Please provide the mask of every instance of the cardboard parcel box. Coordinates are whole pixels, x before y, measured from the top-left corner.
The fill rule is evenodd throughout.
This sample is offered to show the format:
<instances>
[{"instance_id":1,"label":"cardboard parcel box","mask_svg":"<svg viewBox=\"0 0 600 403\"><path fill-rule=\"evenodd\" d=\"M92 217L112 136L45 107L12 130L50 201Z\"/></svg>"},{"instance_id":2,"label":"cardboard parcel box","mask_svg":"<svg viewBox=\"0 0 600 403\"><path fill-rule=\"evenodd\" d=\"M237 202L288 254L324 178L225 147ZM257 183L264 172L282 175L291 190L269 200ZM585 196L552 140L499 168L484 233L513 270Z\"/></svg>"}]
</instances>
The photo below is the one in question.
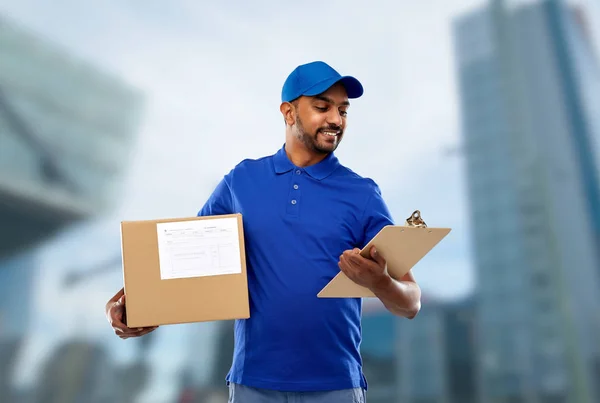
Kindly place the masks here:
<instances>
[{"instance_id":1,"label":"cardboard parcel box","mask_svg":"<svg viewBox=\"0 0 600 403\"><path fill-rule=\"evenodd\" d=\"M242 219L240 214L227 215L138 221L122 221L121 234L124 286L126 298L126 324L130 327L137 327L196 322L250 318Z\"/></svg>"}]
</instances>

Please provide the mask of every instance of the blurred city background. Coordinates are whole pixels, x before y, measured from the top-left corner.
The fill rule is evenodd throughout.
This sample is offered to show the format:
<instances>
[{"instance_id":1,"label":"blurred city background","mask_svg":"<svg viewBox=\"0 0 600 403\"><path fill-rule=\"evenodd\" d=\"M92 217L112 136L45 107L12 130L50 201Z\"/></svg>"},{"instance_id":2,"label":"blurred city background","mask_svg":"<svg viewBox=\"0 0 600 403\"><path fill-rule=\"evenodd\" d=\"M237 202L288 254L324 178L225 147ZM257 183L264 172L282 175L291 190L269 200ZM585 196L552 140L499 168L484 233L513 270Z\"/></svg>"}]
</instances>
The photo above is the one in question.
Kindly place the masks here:
<instances>
[{"instance_id":1,"label":"blurred city background","mask_svg":"<svg viewBox=\"0 0 600 403\"><path fill-rule=\"evenodd\" d=\"M347 133L337 153L343 164L379 183L398 224L418 208L429 226L453 227L452 233L414 268L424 293L421 314L412 321L392 317L373 299L365 300L362 350L371 403L600 403L600 0L493 1L475 0L377 1L355 6L347 2L210 2L180 0L170 2L112 1L107 2L0 0L0 401L4 403L227 402L225 381L232 354L232 324L221 322L165 326L140 339L121 340L114 335L104 315L104 303L122 287L119 221L195 215L221 177L239 161L275 153L285 139L278 106L282 82L297 64L324 59L342 73L356 75L365 85L365 96L352 104Z\"/></svg>"}]
</instances>

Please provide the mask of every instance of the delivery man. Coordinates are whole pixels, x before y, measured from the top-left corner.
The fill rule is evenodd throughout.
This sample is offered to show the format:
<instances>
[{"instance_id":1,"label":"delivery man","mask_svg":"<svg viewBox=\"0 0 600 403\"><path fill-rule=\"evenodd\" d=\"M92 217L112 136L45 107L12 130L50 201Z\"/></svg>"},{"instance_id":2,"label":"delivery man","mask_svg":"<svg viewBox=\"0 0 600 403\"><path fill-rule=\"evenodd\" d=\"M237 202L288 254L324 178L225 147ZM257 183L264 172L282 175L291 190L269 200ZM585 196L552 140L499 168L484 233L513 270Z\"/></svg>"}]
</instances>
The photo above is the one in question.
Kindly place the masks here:
<instances>
[{"instance_id":1,"label":"delivery man","mask_svg":"<svg viewBox=\"0 0 600 403\"><path fill-rule=\"evenodd\" d=\"M410 271L399 281L391 278L385 270L385 260L372 248L368 259L358 253L385 225L395 224L374 180L361 177L340 163L334 153L345 133L350 101L363 95L363 86L355 77L341 75L326 63L318 61L301 65L293 70L283 85L280 110L285 122L285 143L275 154L258 159L248 159L241 162L225 175L198 214L202 216L240 213L243 218L251 318L235 321L235 341L233 362L226 379L229 386L230 402L239 403L299 402L314 403L350 403L366 401L367 382L363 374L360 352L362 299L358 298L317 298L318 292L341 270L354 282L371 290L392 314L411 319L420 311L421 291ZM125 297L122 289L106 304L106 315L116 334L123 339L145 335L157 327L131 329L124 325ZM380 142L379 133L368 133L374 143Z\"/></svg>"}]
</instances>

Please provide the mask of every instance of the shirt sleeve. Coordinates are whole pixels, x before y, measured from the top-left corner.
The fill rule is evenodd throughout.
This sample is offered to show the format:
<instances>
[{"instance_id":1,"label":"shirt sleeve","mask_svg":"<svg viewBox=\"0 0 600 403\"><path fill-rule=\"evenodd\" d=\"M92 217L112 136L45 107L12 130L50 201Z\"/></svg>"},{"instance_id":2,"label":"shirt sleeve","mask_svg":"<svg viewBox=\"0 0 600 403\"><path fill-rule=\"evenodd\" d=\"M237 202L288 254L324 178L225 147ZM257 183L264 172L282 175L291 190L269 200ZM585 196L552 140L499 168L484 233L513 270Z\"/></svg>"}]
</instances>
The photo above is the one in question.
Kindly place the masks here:
<instances>
[{"instance_id":1,"label":"shirt sleeve","mask_svg":"<svg viewBox=\"0 0 600 403\"><path fill-rule=\"evenodd\" d=\"M383 198L380 190L378 186L374 184L374 190L371 195L362 216L363 233L363 237L360 243L359 249L364 248L371 239L386 225L395 225L394 221L388 207Z\"/></svg>"},{"instance_id":2,"label":"shirt sleeve","mask_svg":"<svg viewBox=\"0 0 600 403\"><path fill-rule=\"evenodd\" d=\"M235 212L230 182L230 175L226 175L218 184L206 202L197 215L200 216L210 216L217 215L234 214Z\"/></svg>"}]
</instances>

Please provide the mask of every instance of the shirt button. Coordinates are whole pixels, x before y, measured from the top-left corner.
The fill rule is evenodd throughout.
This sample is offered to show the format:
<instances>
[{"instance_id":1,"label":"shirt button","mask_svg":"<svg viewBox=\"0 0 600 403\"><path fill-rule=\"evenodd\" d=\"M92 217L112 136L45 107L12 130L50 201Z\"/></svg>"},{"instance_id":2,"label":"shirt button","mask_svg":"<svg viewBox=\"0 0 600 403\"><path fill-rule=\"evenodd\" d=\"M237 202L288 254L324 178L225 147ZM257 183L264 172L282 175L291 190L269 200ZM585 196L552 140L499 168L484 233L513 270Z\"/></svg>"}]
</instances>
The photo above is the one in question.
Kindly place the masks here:
<instances>
[{"instance_id":1,"label":"shirt button","mask_svg":"<svg viewBox=\"0 0 600 403\"><path fill-rule=\"evenodd\" d=\"M296 174L300 175L301 173L301 171L300 170L296 170Z\"/></svg>"},{"instance_id":2,"label":"shirt button","mask_svg":"<svg viewBox=\"0 0 600 403\"><path fill-rule=\"evenodd\" d=\"M298 189L299 187L296 183L293 187L294 189Z\"/></svg>"},{"instance_id":3,"label":"shirt button","mask_svg":"<svg viewBox=\"0 0 600 403\"><path fill-rule=\"evenodd\" d=\"M291 203L295 205L296 204L296 200L292 200Z\"/></svg>"}]
</instances>

